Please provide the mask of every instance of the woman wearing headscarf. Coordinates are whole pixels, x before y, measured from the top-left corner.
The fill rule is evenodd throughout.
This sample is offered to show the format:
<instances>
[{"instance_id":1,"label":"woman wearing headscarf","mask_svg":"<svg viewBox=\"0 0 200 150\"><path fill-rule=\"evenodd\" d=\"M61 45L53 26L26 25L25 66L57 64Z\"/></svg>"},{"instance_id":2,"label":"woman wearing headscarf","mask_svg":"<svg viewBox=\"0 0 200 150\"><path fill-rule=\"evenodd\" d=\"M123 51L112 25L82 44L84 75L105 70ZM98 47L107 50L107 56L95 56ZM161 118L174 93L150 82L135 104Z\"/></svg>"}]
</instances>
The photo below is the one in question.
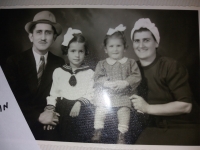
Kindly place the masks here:
<instances>
[{"instance_id":1,"label":"woman wearing headscarf","mask_svg":"<svg viewBox=\"0 0 200 150\"><path fill-rule=\"evenodd\" d=\"M142 18L137 21L134 26L131 32L131 37L133 44L133 48L135 52L139 59L139 65L143 74L143 81L145 81L148 88L147 98L145 99L137 95L132 95L130 98L132 102L134 107L138 112L142 112L150 115L150 120L148 126L142 133L136 142L136 144L152 144L156 145L160 144L179 145L199 145L199 128L196 124L191 124L191 120L188 122L188 115L191 111L192 107L192 94L189 86L188 79L188 74L187 69L175 60L167 57L164 57L158 54L157 49L159 45L160 39L159 31L158 30L154 23L152 23L147 17L146 19Z\"/></svg>"}]
</instances>

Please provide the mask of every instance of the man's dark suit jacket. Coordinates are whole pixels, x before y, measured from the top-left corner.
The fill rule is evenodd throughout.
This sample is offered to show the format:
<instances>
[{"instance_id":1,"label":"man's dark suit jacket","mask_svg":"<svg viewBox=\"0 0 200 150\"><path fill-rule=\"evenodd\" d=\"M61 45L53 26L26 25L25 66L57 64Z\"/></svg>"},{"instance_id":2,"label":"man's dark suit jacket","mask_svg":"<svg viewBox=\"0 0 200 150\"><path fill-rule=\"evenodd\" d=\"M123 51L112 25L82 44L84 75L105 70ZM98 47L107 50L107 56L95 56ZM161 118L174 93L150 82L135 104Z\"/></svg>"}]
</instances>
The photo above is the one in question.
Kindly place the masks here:
<instances>
[{"instance_id":1,"label":"man's dark suit jacket","mask_svg":"<svg viewBox=\"0 0 200 150\"><path fill-rule=\"evenodd\" d=\"M51 52L48 53L47 62L45 69L42 76L41 82L39 88L38 85L37 72L35 59L31 48L28 50L23 52L19 54L9 57L7 61L6 67L5 74L12 90L17 101L21 109L28 124L34 135L37 140L47 140L49 139L44 139L43 134L43 130L39 130L42 129L42 124L39 123L38 120L40 113L44 111L44 107L47 105L46 98L49 95L52 83L52 76L53 72L56 68L61 66L64 64L64 60L61 58L52 54Z\"/></svg>"}]
</instances>

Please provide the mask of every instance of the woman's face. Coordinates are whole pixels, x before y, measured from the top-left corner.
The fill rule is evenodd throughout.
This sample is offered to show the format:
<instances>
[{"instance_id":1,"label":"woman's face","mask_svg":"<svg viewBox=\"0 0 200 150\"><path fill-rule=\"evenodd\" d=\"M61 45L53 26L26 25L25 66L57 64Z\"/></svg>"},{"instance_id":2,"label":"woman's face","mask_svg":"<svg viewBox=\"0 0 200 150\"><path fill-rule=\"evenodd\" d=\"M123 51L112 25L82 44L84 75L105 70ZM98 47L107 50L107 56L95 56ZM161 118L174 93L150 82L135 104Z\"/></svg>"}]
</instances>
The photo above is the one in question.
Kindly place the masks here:
<instances>
[{"instance_id":1,"label":"woman's face","mask_svg":"<svg viewBox=\"0 0 200 150\"><path fill-rule=\"evenodd\" d=\"M151 60L155 58L156 54L156 49L158 46L157 42L154 39L150 31L144 31L140 32L136 32L133 36L133 48L136 54L140 60Z\"/></svg>"},{"instance_id":2,"label":"woman's face","mask_svg":"<svg viewBox=\"0 0 200 150\"><path fill-rule=\"evenodd\" d=\"M70 45L69 49L68 50L68 56L67 54L70 64L70 65L72 68L76 68L80 67L80 66L83 62L84 61L85 53L84 43L72 42Z\"/></svg>"}]
</instances>

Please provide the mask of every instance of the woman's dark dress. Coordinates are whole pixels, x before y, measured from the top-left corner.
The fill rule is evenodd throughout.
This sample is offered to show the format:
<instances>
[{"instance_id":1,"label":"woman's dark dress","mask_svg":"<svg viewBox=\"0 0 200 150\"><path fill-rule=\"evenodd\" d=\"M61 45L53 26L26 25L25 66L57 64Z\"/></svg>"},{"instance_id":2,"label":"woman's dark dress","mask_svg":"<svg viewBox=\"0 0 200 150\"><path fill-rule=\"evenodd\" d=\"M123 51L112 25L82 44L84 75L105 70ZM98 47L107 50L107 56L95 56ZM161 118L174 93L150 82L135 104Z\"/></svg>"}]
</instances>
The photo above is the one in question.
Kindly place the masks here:
<instances>
[{"instance_id":1,"label":"woman's dark dress","mask_svg":"<svg viewBox=\"0 0 200 150\"><path fill-rule=\"evenodd\" d=\"M149 66L141 67L144 74L144 80L146 80L148 88L147 101L150 104L163 104L176 101L192 103L192 94L189 86L188 79L188 75L187 70L176 61L170 58L164 57L157 54L156 59ZM181 114L183 115L169 116L150 116L150 121L148 126L142 133L136 142L136 144L163 145L165 144L170 145L200 145L200 128L199 124L194 124L195 121L191 114ZM196 120L200 120L197 117Z\"/></svg>"}]
</instances>

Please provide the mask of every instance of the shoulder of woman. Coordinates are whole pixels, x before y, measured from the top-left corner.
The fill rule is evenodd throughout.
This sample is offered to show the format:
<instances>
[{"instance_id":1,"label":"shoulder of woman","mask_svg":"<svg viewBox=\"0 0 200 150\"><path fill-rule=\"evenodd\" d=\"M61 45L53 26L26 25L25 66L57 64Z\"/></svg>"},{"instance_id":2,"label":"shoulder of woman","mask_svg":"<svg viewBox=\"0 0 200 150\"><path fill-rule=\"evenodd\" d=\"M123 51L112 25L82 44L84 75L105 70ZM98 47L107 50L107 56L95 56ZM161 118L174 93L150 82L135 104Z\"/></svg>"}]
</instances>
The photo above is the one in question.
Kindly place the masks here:
<instances>
[{"instance_id":1,"label":"shoulder of woman","mask_svg":"<svg viewBox=\"0 0 200 150\"><path fill-rule=\"evenodd\" d=\"M160 67L166 68L167 69L179 71L178 70L180 71L181 68L182 72L184 69L186 71L187 70L186 67L176 60L172 58L162 56L162 58L161 56L159 60L160 62Z\"/></svg>"},{"instance_id":2,"label":"shoulder of woman","mask_svg":"<svg viewBox=\"0 0 200 150\"><path fill-rule=\"evenodd\" d=\"M169 57L161 56L159 59L160 62L165 63L165 64L170 66L173 65L181 65L178 61L174 59Z\"/></svg>"}]
</instances>

